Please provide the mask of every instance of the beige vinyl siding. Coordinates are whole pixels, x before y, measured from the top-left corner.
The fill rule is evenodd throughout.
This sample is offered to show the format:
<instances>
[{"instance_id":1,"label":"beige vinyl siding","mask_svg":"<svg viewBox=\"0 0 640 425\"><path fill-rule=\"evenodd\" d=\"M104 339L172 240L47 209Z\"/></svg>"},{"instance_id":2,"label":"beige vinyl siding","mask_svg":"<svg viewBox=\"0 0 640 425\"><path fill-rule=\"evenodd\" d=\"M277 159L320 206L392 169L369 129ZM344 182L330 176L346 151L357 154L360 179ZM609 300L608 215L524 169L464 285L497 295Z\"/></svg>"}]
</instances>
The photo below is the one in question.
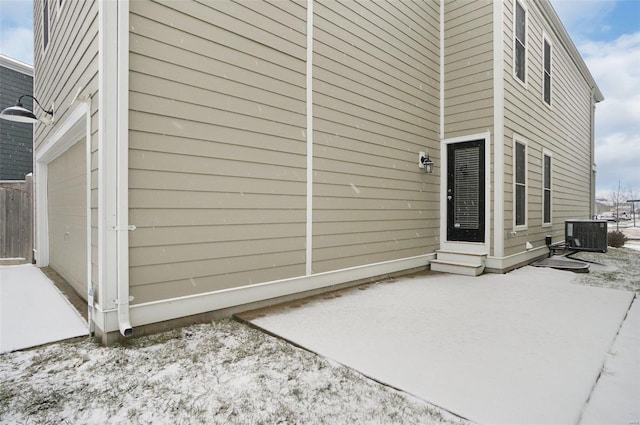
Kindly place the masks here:
<instances>
[{"instance_id":1,"label":"beige vinyl siding","mask_svg":"<svg viewBox=\"0 0 640 425\"><path fill-rule=\"evenodd\" d=\"M64 123L69 113L79 104L71 102L75 96L90 98L92 119L91 128L92 170L91 187L92 229L91 234L92 256L92 281L96 282L98 278L97 245L97 180L98 82L98 2L64 1L62 7L58 1L49 1L50 13L50 33L49 44L44 54L42 46L42 1L34 1L34 95L42 105L48 108L54 105L56 123ZM37 150L59 127L58 126L34 125L34 145ZM73 259L79 265L86 267L86 248L84 254ZM84 299L87 291L85 278L83 288L75 288ZM40 111L36 111L36 115L40 116ZM84 149L84 141L80 142ZM99 301L99 293L95 299Z\"/></svg>"},{"instance_id":2,"label":"beige vinyl siding","mask_svg":"<svg viewBox=\"0 0 640 425\"><path fill-rule=\"evenodd\" d=\"M317 2L314 7L314 101L313 272L322 272L430 253L437 249L439 181L436 174L428 175L421 173L417 165L418 152L428 150L432 159L439 164L438 113L439 91L439 6L434 2L330 2Z\"/></svg>"},{"instance_id":3,"label":"beige vinyl siding","mask_svg":"<svg viewBox=\"0 0 640 425\"><path fill-rule=\"evenodd\" d=\"M87 290L87 268L86 257L87 229L86 158L85 143L79 142L74 145L48 165L48 201L50 261L50 266L60 274L74 289L78 294L85 295Z\"/></svg>"},{"instance_id":4,"label":"beige vinyl siding","mask_svg":"<svg viewBox=\"0 0 640 425\"><path fill-rule=\"evenodd\" d=\"M505 138L509 142L515 132L528 140L528 179L529 207L528 228L505 241L505 255L522 251L526 240L537 246L543 245L545 236L551 234L556 242L564 238L564 219L589 219L591 169L590 148L591 144L590 123L591 94L588 84L550 26L544 19L535 2L528 2L527 83L525 87L513 78L513 2L504 2L505 32ZM542 226L542 182L543 148L552 154L552 227ZM543 34L547 35L552 44L552 107L544 103L542 91L543 79ZM506 148L505 153L505 230L510 231L512 227L512 149Z\"/></svg>"},{"instance_id":5,"label":"beige vinyl siding","mask_svg":"<svg viewBox=\"0 0 640 425\"><path fill-rule=\"evenodd\" d=\"M138 303L242 286L303 275L305 271L306 176L305 91L306 27L304 2L160 2L138 1L130 3L130 153L129 193L130 221L138 229L130 234L130 292Z\"/></svg>"},{"instance_id":6,"label":"beige vinyl siding","mask_svg":"<svg viewBox=\"0 0 640 425\"><path fill-rule=\"evenodd\" d=\"M493 8L491 2L456 0L445 2L445 55L444 80L445 90L444 101L445 109L444 124L445 138L451 138L486 132L493 127Z\"/></svg>"}]
</instances>

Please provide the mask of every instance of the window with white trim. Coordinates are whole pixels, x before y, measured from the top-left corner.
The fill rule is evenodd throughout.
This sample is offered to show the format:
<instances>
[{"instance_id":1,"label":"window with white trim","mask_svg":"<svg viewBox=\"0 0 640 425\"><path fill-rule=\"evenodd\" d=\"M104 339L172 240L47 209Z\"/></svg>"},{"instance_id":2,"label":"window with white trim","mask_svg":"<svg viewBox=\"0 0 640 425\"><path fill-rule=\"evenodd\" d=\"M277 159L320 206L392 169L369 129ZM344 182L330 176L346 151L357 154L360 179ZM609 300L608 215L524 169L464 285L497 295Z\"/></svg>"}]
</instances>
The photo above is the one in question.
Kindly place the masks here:
<instances>
[{"instance_id":1,"label":"window with white trim","mask_svg":"<svg viewBox=\"0 0 640 425\"><path fill-rule=\"evenodd\" d=\"M520 1L516 0L515 2L514 33L514 74L521 82L526 83L526 33L527 21L526 10Z\"/></svg>"},{"instance_id":2,"label":"window with white trim","mask_svg":"<svg viewBox=\"0 0 640 425\"><path fill-rule=\"evenodd\" d=\"M49 0L43 0L43 51L46 50L49 42L49 23L50 25L49 18Z\"/></svg>"},{"instance_id":3,"label":"window with white trim","mask_svg":"<svg viewBox=\"0 0 640 425\"><path fill-rule=\"evenodd\" d=\"M521 227L525 227L527 224L527 145L522 141L514 139L514 185L513 189L514 195L514 225L516 228Z\"/></svg>"},{"instance_id":4,"label":"window with white trim","mask_svg":"<svg viewBox=\"0 0 640 425\"><path fill-rule=\"evenodd\" d=\"M543 225L547 225L551 224L552 220L552 173L552 157L550 153L544 152L543 155L543 215Z\"/></svg>"},{"instance_id":5,"label":"window with white trim","mask_svg":"<svg viewBox=\"0 0 640 425\"><path fill-rule=\"evenodd\" d=\"M548 39L545 36L543 39L543 98L545 103L551 106L551 97L552 75L552 71L551 67L552 61L552 46Z\"/></svg>"}]
</instances>

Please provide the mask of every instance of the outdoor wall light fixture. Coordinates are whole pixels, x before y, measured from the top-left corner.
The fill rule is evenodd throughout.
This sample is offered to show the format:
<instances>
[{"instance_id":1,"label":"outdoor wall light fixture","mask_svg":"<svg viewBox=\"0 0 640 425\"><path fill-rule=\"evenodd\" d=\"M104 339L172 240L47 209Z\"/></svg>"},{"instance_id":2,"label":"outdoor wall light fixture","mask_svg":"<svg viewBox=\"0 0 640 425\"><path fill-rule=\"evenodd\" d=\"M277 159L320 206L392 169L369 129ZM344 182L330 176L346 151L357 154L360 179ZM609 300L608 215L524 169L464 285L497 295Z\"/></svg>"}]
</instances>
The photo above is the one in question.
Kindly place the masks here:
<instances>
[{"instance_id":1,"label":"outdoor wall light fixture","mask_svg":"<svg viewBox=\"0 0 640 425\"><path fill-rule=\"evenodd\" d=\"M425 154L424 152L420 152L419 155L419 168L422 168L425 173L433 173L433 170L434 162L430 159L429 154Z\"/></svg>"},{"instance_id":2,"label":"outdoor wall light fixture","mask_svg":"<svg viewBox=\"0 0 640 425\"><path fill-rule=\"evenodd\" d=\"M38 100L30 95L27 94L20 96L15 106L4 109L0 114L0 118L14 122L29 123L33 124L36 123L41 122L47 125L53 123L53 109L47 110L41 106ZM45 114L41 119L37 118L33 112L23 107L21 101L23 97L27 97L32 98L35 102Z\"/></svg>"}]
</instances>

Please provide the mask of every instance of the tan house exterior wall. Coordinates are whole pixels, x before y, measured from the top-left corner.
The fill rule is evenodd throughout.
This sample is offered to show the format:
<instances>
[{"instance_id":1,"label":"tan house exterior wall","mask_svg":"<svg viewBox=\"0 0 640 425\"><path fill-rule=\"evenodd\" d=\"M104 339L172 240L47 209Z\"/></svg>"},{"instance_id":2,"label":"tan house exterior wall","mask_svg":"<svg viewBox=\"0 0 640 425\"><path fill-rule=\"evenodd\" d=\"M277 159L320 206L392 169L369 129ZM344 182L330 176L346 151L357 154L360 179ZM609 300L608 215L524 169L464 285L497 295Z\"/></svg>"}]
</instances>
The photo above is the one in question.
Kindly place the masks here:
<instances>
[{"instance_id":1,"label":"tan house exterior wall","mask_svg":"<svg viewBox=\"0 0 640 425\"><path fill-rule=\"evenodd\" d=\"M305 5L293 2L211 2L207 3L138 1L130 3L130 91L129 178L130 222L138 228L130 237L130 287L136 303L213 291L302 275L305 271L306 146L305 139Z\"/></svg>"},{"instance_id":2,"label":"tan house exterior wall","mask_svg":"<svg viewBox=\"0 0 640 425\"><path fill-rule=\"evenodd\" d=\"M89 144L89 274L94 288L105 289L104 301L97 292L99 328L108 333L131 323L133 327L328 287L336 284L428 266L443 245L441 223L443 144L475 135L486 135L487 209L486 248L496 272L528 259L526 241L543 251L546 233L561 239L565 218L587 218L590 206L592 146L591 139L593 83L565 33L549 20L548 7L528 0L527 85L518 84L513 75L513 0L496 3L480 1L304 1L208 2L139 0L114 4L105 2L64 2L50 1L51 35L47 51L42 51L42 2L35 2L35 96L45 105L55 104L56 125L35 127L36 154L59 136L60 128L80 128L65 123L79 101L86 103ZM513 229L513 137L526 141L528 150L528 217L526 227ZM542 151L553 157L553 225L542 226ZM542 102L542 34L553 43L553 103L550 108ZM417 167L419 151L426 151L435 163L435 173L426 175ZM118 92L98 93L102 86ZM56 159L47 157L54 173ZM493 229L494 219L505 224ZM503 63L496 75L495 62Z\"/></svg>"},{"instance_id":3,"label":"tan house exterior wall","mask_svg":"<svg viewBox=\"0 0 640 425\"><path fill-rule=\"evenodd\" d=\"M463 0L454 0L444 2L444 47L444 136L448 139L493 131L493 49L492 45L493 35L493 8L492 3Z\"/></svg>"},{"instance_id":4,"label":"tan house exterior wall","mask_svg":"<svg viewBox=\"0 0 640 425\"><path fill-rule=\"evenodd\" d=\"M536 247L544 246L545 235L552 235L554 242L564 240L564 220L569 219L590 219L591 177L591 89L563 44L558 33L543 16L538 2L523 1L527 11L527 64L526 83L522 84L513 74L513 1L504 2L505 38L504 58L505 62L505 225L505 255L511 255L523 250L528 240ZM527 143L527 164L528 217L526 227L514 230L513 169L513 137L519 137ZM542 220L542 171L543 151L552 155L552 225L543 225ZM552 90L551 107L543 101L543 39L544 35L552 44Z\"/></svg>"},{"instance_id":5,"label":"tan house exterior wall","mask_svg":"<svg viewBox=\"0 0 640 425\"><path fill-rule=\"evenodd\" d=\"M313 272L322 272L431 253L437 248L439 183L434 175L421 174L417 164L417 152L428 151L435 162L439 162L438 146L439 58L438 32L439 10L434 2L317 2L314 11L314 106Z\"/></svg>"}]
</instances>

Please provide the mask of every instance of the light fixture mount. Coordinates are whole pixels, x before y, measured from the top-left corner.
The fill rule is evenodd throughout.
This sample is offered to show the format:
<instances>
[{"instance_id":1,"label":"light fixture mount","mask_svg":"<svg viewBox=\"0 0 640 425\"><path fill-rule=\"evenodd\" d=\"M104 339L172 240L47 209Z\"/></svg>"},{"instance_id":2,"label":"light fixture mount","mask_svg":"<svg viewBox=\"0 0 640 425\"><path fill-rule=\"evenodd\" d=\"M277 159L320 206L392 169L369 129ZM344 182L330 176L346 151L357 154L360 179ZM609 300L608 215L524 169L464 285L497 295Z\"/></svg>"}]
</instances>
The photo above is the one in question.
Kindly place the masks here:
<instances>
[{"instance_id":1,"label":"light fixture mount","mask_svg":"<svg viewBox=\"0 0 640 425\"><path fill-rule=\"evenodd\" d=\"M424 152L420 152L419 157L419 167L423 169L424 172L429 174L433 173L434 162L431 160L428 153L426 155Z\"/></svg>"}]
</instances>

